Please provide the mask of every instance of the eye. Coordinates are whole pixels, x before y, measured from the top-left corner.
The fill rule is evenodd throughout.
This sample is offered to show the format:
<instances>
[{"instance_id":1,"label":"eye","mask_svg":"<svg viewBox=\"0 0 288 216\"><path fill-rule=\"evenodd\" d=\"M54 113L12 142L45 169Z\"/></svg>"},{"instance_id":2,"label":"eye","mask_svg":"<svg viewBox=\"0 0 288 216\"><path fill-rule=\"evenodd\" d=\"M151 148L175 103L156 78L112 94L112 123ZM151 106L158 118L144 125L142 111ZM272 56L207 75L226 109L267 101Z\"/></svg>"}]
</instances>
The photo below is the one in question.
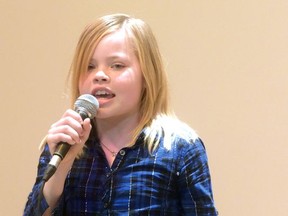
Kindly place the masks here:
<instances>
[{"instance_id":1,"label":"eye","mask_svg":"<svg viewBox=\"0 0 288 216\"><path fill-rule=\"evenodd\" d=\"M88 66L87 71L91 71L95 69L95 65L90 63Z\"/></svg>"},{"instance_id":2,"label":"eye","mask_svg":"<svg viewBox=\"0 0 288 216\"><path fill-rule=\"evenodd\" d=\"M124 68L125 66L125 65L120 63L116 63L112 65L111 68L115 70L120 70Z\"/></svg>"}]
</instances>

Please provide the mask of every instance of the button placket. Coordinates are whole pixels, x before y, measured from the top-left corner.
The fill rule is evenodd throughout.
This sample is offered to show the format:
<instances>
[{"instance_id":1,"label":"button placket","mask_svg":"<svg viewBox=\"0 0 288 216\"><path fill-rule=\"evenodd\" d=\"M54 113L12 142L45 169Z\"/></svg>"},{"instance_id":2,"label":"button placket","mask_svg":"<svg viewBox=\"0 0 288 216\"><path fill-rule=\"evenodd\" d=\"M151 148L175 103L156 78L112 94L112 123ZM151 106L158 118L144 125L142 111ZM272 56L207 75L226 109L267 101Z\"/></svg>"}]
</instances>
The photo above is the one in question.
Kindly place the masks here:
<instances>
[{"instance_id":1,"label":"button placket","mask_svg":"<svg viewBox=\"0 0 288 216\"><path fill-rule=\"evenodd\" d=\"M102 195L103 208L109 210L110 207L111 209L111 200L113 192L114 182L114 173L116 173L121 164L124 160L124 156L126 155L126 151L122 149L119 152L115 159L114 164L113 162L111 169L110 167L106 167L105 170L106 174L106 178L107 178L105 183L103 186L103 197Z\"/></svg>"},{"instance_id":2,"label":"button placket","mask_svg":"<svg viewBox=\"0 0 288 216\"><path fill-rule=\"evenodd\" d=\"M105 183L103 185L103 197L102 195L103 208L105 209L109 208L111 199L111 191L112 185L111 185L113 181L113 170L109 167L105 167L106 179Z\"/></svg>"}]
</instances>

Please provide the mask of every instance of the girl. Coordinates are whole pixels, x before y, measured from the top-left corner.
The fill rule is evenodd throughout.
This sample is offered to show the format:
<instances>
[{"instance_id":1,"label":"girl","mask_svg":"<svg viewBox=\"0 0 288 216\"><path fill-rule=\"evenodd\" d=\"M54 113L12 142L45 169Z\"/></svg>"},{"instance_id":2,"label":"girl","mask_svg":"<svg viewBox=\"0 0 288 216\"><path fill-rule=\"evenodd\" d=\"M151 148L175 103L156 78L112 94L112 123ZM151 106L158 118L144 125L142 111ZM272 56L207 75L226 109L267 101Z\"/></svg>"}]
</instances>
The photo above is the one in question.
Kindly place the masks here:
<instances>
[{"instance_id":1,"label":"girl","mask_svg":"<svg viewBox=\"0 0 288 216\"><path fill-rule=\"evenodd\" d=\"M36 182L26 204L24 215L119 215L218 215L214 205L209 169L205 149L201 140L190 127L178 120L171 110L168 102L167 81L157 43L149 26L141 20L122 14L114 14L102 17L86 27L79 40L70 72L72 103L82 94L90 94L97 98L100 105L95 118L82 120L79 114L71 109L67 110L59 121L52 125L43 144L44 149L40 157ZM72 146L55 173L46 183L41 180L53 153L60 142L66 142Z\"/></svg>"}]
</instances>

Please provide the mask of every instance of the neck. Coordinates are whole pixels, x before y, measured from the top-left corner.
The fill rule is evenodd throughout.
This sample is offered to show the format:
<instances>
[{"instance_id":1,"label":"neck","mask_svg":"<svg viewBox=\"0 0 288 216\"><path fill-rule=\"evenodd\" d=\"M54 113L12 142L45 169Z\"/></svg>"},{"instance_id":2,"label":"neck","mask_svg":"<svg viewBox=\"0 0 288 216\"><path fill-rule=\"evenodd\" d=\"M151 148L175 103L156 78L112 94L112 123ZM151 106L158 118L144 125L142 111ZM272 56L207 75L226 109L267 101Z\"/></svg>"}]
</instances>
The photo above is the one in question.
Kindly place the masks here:
<instances>
[{"instance_id":1,"label":"neck","mask_svg":"<svg viewBox=\"0 0 288 216\"><path fill-rule=\"evenodd\" d=\"M134 116L130 116L126 118L120 118L122 117L117 118L105 119L96 119L97 131L98 136L102 143L109 146L113 146L119 149L120 149L128 145L132 142L134 128L135 129L139 123L139 119L136 115Z\"/></svg>"}]
</instances>

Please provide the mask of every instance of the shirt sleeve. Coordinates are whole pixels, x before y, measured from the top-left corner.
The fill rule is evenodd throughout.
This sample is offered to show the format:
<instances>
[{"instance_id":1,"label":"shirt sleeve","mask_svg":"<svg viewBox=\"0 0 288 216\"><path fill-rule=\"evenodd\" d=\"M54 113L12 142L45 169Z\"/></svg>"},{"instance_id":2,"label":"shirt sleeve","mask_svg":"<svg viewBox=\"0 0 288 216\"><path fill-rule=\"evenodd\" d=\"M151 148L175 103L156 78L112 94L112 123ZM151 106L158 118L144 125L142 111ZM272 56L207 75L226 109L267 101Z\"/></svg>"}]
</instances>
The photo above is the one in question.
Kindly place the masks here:
<instances>
[{"instance_id":1,"label":"shirt sleeve","mask_svg":"<svg viewBox=\"0 0 288 216\"><path fill-rule=\"evenodd\" d=\"M48 205L43 195L43 191L44 183L45 183L42 179L46 168L51 158L51 155L49 151L48 145L46 145L43 151L40 156L38 166L37 175L35 183L28 197L28 199L26 203L23 216L36 216L43 215L43 214L49 206Z\"/></svg>"},{"instance_id":2,"label":"shirt sleeve","mask_svg":"<svg viewBox=\"0 0 288 216\"><path fill-rule=\"evenodd\" d=\"M200 138L198 138L191 143L192 144L187 143L180 156L181 158L178 186L180 194L181 204L183 213L182 215L214 216L219 215L214 205L210 174L206 152L204 145Z\"/></svg>"}]
</instances>

